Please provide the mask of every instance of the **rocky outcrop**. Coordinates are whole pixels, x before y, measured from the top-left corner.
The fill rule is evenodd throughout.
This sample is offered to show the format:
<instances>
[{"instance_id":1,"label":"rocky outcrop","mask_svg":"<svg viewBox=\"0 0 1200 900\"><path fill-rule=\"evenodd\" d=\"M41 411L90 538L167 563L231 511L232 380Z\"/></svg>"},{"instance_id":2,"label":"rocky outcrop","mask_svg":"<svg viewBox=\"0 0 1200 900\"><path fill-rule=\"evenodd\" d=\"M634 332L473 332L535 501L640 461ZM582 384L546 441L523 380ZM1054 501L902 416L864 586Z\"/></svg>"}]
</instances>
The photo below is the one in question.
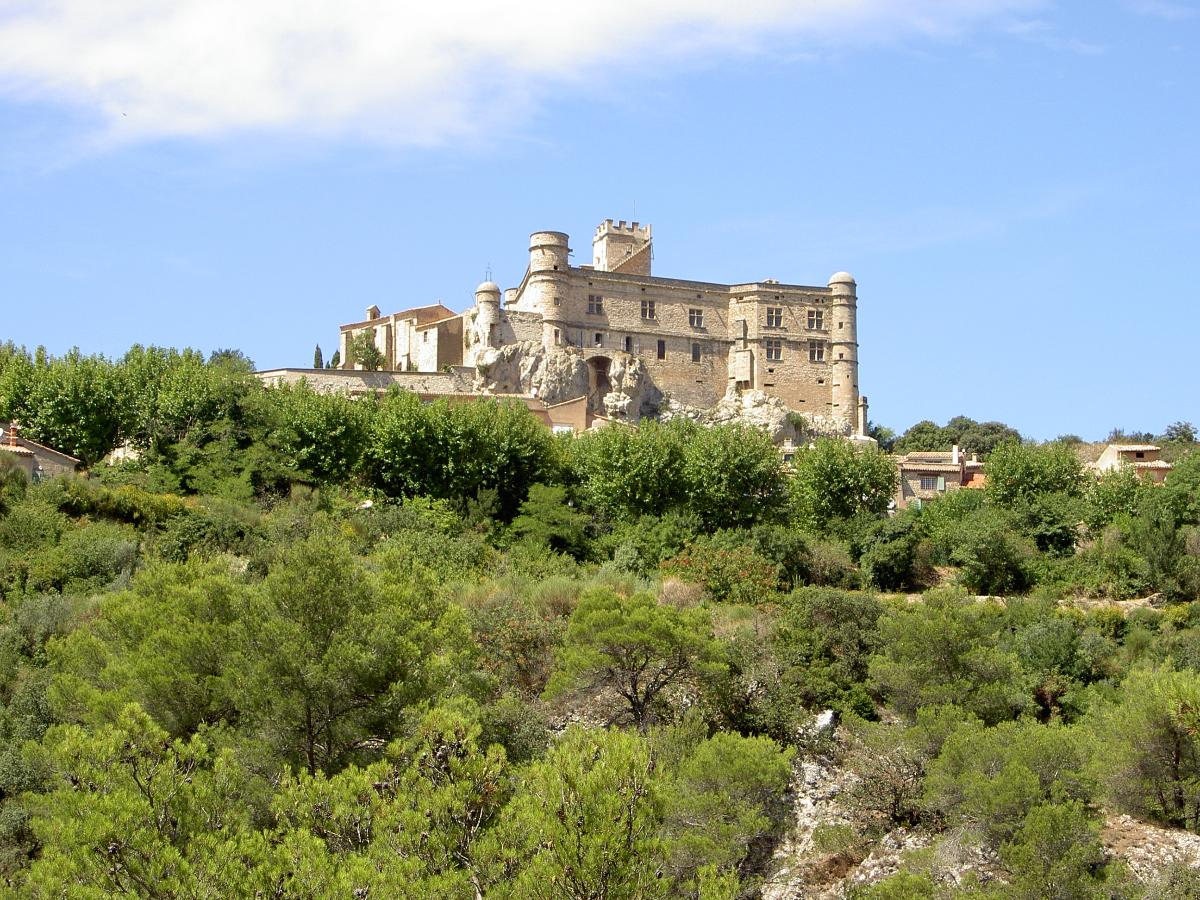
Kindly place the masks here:
<instances>
[{"instance_id":1,"label":"rocky outcrop","mask_svg":"<svg viewBox=\"0 0 1200 900\"><path fill-rule=\"evenodd\" d=\"M581 353L570 348L548 350L539 343L524 341L484 351L476 365L475 391L489 393L512 393L536 396L548 404L562 402L586 395L589 389L588 366Z\"/></svg>"},{"instance_id":2,"label":"rocky outcrop","mask_svg":"<svg viewBox=\"0 0 1200 900\"><path fill-rule=\"evenodd\" d=\"M476 364L475 392L514 393L536 396L550 405L587 395L591 397L594 410L610 417L633 421L657 414L662 397L642 360L617 350L603 357L603 362L593 364L604 374L594 376L583 351L570 347L548 349L539 343L526 341L484 351Z\"/></svg>"},{"instance_id":3,"label":"rocky outcrop","mask_svg":"<svg viewBox=\"0 0 1200 900\"><path fill-rule=\"evenodd\" d=\"M681 418L688 419L704 425L739 423L761 429L769 435L775 443L780 444L789 439L796 440L798 436L790 411L783 401L759 391L744 391L740 393L729 392L713 409L703 409L686 405L669 398L660 413L660 418L667 420Z\"/></svg>"},{"instance_id":4,"label":"rocky outcrop","mask_svg":"<svg viewBox=\"0 0 1200 900\"><path fill-rule=\"evenodd\" d=\"M793 816L791 828L777 847L762 886L762 900L841 900L854 888L883 880L902 870L914 850L926 850L921 868L942 885L951 888L970 882L988 884L1007 878L998 858L970 828L937 832L925 827L897 827L868 839L857 837L835 846L822 846L819 832L840 829L847 835L856 834L863 824L852 800L858 777L841 764L846 734L837 727L829 734L830 720L819 716L801 734L825 734L827 739L808 750L796 768L789 793ZM1133 876L1150 892L1146 896L1158 896L1157 887L1173 867L1200 867L1200 835L1145 823L1126 815L1106 814L1100 836L1107 856L1127 864Z\"/></svg>"},{"instance_id":5,"label":"rocky outcrop","mask_svg":"<svg viewBox=\"0 0 1200 900\"><path fill-rule=\"evenodd\" d=\"M658 415L663 397L650 376L643 361L631 355L622 353L612 353L607 374L610 390L601 398L605 415L630 421Z\"/></svg>"},{"instance_id":6,"label":"rocky outcrop","mask_svg":"<svg viewBox=\"0 0 1200 900\"><path fill-rule=\"evenodd\" d=\"M1152 825L1122 814L1108 814L1100 835L1107 854L1125 861L1134 875L1144 883L1154 883L1170 865L1200 867L1200 834Z\"/></svg>"}]
</instances>

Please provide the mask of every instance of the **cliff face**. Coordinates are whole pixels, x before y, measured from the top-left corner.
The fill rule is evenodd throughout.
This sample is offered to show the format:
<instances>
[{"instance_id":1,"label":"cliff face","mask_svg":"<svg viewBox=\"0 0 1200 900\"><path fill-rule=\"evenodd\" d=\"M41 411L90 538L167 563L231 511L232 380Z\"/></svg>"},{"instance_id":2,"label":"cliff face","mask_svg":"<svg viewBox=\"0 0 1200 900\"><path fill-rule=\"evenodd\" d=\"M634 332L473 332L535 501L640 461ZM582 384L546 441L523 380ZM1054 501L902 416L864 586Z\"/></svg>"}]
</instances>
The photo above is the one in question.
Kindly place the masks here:
<instances>
[{"instance_id":1,"label":"cliff face","mask_svg":"<svg viewBox=\"0 0 1200 900\"><path fill-rule=\"evenodd\" d=\"M602 375L598 375L580 350L570 347L547 349L539 343L524 341L484 351L476 365L475 392L518 393L537 396L550 405L584 396L590 396L595 413L635 422L657 413L662 395L655 386L643 362L630 354L613 352Z\"/></svg>"},{"instance_id":2,"label":"cliff face","mask_svg":"<svg viewBox=\"0 0 1200 900\"><path fill-rule=\"evenodd\" d=\"M478 392L509 393L535 395L550 405L589 394L588 366L582 355L568 348L548 350L538 343L524 341L484 351L476 365L477 373L473 389Z\"/></svg>"}]
</instances>

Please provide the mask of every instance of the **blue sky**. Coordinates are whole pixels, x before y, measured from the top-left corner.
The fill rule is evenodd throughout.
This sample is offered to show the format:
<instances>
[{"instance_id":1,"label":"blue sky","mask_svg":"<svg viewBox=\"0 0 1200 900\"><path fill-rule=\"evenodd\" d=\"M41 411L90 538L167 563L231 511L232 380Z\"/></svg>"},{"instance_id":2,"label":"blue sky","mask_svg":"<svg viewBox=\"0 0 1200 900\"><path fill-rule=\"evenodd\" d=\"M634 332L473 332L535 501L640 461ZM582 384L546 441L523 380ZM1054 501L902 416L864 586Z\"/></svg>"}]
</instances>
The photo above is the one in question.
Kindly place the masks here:
<instances>
[{"instance_id":1,"label":"blue sky","mask_svg":"<svg viewBox=\"0 0 1200 900\"><path fill-rule=\"evenodd\" d=\"M0 339L118 355L132 343L241 348L262 367L310 364L314 343L333 351L339 322L356 321L371 303L388 310L440 300L462 310L489 266L502 286L515 285L524 270L529 231L565 230L585 260L593 227L610 216L654 223L656 274L719 281L768 278L815 285L842 268L859 279L861 381L875 420L900 430L922 418L1000 419L1039 439L1071 432L1100 439L1114 426L1157 432L1179 418L1200 423L1200 289L1200 3L1181 0L813 0L809 2L670 0L550 7L452 0L415 17L376 0L304 4L224 0L0 2Z\"/></svg>"}]
</instances>

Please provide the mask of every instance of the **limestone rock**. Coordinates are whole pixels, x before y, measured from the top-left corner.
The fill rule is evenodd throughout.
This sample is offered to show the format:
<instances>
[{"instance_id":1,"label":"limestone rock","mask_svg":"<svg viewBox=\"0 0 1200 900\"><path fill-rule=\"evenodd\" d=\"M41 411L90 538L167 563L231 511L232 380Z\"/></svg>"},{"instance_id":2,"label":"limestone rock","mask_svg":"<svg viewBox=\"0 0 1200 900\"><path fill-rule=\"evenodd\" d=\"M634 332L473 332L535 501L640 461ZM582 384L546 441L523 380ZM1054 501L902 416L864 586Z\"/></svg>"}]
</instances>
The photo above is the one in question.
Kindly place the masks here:
<instances>
[{"instance_id":1,"label":"limestone rock","mask_svg":"<svg viewBox=\"0 0 1200 900\"><path fill-rule=\"evenodd\" d=\"M483 351L476 365L475 391L491 393L515 393L537 396L549 405L588 395L592 391L588 361L583 352L574 347L546 348L537 342L523 341ZM615 352L606 357L608 388L604 395L593 398L594 407L611 417L634 421L657 413L662 397L642 360L622 352Z\"/></svg>"},{"instance_id":2,"label":"limestone rock","mask_svg":"<svg viewBox=\"0 0 1200 900\"><path fill-rule=\"evenodd\" d=\"M635 356L621 352L613 353L607 374L612 389L603 401L607 415L632 421L658 414L662 401L662 394L654 383L643 361Z\"/></svg>"},{"instance_id":3,"label":"limestone rock","mask_svg":"<svg viewBox=\"0 0 1200 900\"><path fill-rule=\"evenodd\" d=\"M587 395L589 386L588 367L581 353L573 348L548 349L537 343L526 341L487 350L481 356L476 367L475 391L493 393L513 393L537 396L549 405Z\"/></svg>"},{"instance_id":4,"label":"limestone rock","mask_svg":"<svg viewBox=\"0 0 1200 900\"><path fill-rule=\"evenodd\" d=\"M739 423L760 429L767 433L775 443L780 444L789 439L796 440L797 433L788 408L784 402L761 391L728 392L717 405L709 410L692 407L670 400L660 415L663 419L686 418L704 425Z\"/></svg>"}]
</instances>

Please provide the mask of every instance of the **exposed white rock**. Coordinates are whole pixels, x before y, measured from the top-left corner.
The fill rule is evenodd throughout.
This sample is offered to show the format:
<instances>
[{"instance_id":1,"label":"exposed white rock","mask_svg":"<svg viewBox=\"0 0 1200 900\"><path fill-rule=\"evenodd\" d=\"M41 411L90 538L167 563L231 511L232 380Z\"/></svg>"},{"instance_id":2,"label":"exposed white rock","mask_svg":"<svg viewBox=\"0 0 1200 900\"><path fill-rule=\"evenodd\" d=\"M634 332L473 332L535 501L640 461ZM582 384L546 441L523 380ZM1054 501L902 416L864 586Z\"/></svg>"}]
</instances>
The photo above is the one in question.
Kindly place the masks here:
<instances>
[{"instance_id":1,"label":"exposed white rock","mask_svg":"<svg viewBox=\"0 0 1200 900\"><path fill-rule=\"evenodd\" d=\"M549 405L587 395L589 388L588 366L581 353L571 348L548 350L538 343L526 341L489 349L483 353L476 367L475 391L491 393L511 393L537 396Z\"/></svg>"}]
</instances>

